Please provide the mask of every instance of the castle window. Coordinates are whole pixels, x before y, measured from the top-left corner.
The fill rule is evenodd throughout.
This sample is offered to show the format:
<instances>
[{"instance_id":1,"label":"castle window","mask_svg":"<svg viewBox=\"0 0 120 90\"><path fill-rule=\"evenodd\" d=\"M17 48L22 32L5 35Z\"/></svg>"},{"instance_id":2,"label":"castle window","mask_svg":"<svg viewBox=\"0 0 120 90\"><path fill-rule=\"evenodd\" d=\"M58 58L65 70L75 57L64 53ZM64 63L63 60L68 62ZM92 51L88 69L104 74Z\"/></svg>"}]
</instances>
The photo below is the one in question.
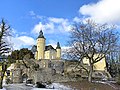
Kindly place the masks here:
<instances>
[{"instance_id":1,"label":"castle window","mask_svg":"<svg viewBox=\"0 0 120 90\"><path fill-rule=\"evenodd\" d=\"M43 64L43 67L46 67L45 61Z\"/></svg>"},{"instance_id":2,"label":"castle window","mask_svg":"<svg viewBox=\"0 0 120 90\"><path fill-rule=\"evenodd\" d=\"M53 59L54 59L53 55L52 58Z\"/></svg>"}]
</instances>

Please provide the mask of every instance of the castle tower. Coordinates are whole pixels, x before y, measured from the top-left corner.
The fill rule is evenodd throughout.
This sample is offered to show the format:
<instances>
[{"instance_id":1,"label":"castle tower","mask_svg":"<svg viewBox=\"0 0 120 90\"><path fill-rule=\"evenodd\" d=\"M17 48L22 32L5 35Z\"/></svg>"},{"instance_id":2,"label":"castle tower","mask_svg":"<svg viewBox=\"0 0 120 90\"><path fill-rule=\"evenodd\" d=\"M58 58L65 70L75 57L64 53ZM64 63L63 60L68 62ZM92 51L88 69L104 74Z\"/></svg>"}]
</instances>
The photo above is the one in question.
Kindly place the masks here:
<instances>
[{"instance_id":1,"label":"castle tower","mask_svg":"<svg viewBox=\"0 0 120 90\"><path fill-rule=\"evenodd\" d=\"M56 59L61 59L61 48L59 42L57 42L56 53Z\"/></svg>"},{"instance_id":2,"label":"castle tower","mask_svg":"<svg viewBox=\"0 0 120 90\"><path fill-rule=\"evenodd\" d=\"M45 40L42 30L41 30L37 39L37 60L42 59L44 59L44 55L45 45Z\"/></svg>"}]
</instances>

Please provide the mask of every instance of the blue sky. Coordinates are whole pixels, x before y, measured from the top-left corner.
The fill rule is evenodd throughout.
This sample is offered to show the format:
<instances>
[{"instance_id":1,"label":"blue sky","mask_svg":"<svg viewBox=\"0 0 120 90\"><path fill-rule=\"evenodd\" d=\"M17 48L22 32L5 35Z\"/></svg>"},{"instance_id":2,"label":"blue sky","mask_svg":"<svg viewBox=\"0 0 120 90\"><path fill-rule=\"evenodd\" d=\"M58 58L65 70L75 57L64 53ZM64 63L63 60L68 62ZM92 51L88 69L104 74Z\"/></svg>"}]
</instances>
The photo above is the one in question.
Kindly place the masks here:
<instances>
[{"instance_id":1,"label":"blue sky","mask_svg":"<svg viewBox=\"0 0 120 90\"><path fill-rule=\"evenodd\" d=\"M116 24L119 26L120 19L119 14L120 16L120 4L119 6L120 1L118 0L3 0L1 1L0 10L0 18L4 18L11 27L13 30L13 36L11 39L11 41L14 47L14 49L19 49L23 47L28 47L29 49L32 45L36 44L36 39L38 35L40 30L42 29L46 38L46 44L51 44L54 46L56 45L57 41L59 41L62 47L66 47L67 42L69 38L69 32L71 28L71 25L75 22L79 22L82 20L84 20L90 18L94 20L98 23L109 23Z\"/></svg>"}]
</instances>

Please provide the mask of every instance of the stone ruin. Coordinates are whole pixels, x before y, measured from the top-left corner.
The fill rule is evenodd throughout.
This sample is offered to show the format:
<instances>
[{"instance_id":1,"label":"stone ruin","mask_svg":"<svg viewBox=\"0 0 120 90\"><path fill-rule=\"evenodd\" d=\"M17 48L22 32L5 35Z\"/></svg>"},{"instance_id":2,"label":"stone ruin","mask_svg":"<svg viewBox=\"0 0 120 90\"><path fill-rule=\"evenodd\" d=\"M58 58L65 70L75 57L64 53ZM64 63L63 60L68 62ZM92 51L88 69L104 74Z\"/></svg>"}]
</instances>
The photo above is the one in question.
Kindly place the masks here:
<instances>
[{"instance_id":1,"label":"stone ruin","mask_svg":"<svg viewBox=\"0 0 120 90\"><path fill-rule=\"evenodd\" d=\"M20 83L24 82L29 81L29 83L31 83L35 84L37 82L42 82L46 83L59 82L76 81L78 81L82 77L84 77L83 70L77 69L77 68L75 69L76 64L77 66L77 62L68 61L62 60L40 60L28 59L26 60L20 60L14 64L15 68L11 70L12 73L11 78L11 82L16 83ZM101 78L103 77L102 75ZM85 76L86 78L86 75Z\"/></svg>"}]
</instances>

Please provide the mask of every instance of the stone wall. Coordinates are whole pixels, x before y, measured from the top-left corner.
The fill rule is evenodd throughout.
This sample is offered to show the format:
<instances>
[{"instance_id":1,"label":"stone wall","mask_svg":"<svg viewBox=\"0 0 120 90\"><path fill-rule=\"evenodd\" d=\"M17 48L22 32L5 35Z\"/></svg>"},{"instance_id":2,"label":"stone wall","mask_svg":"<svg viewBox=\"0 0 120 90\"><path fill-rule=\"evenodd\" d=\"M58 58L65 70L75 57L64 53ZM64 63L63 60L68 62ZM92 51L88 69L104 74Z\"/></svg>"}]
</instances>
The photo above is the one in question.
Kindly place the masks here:
<instances>
[{"instance_id":1,"label":"stone wall","mask_svg":"<svg viewBox=\"0 0 120 90\"><path fill-rule=\"evenodd\" d=\"M64 60L49 60L45 59L47 60L38 60L34 61L34 64L35 63L39 65L39 68L36 70L35 70L31 67L33 66L32 63L31 63L32 64L28 66L30 66L30 68L26 68L23 64L22 62L21 66L19 63L19 68L15 68L12 72L13 72L13 83L18 83L22 82L22 75L26 74L28 77L27 79L32 79L34 83L39 82L62 82L71 81L75 81L75 78L72 78L64 75L64 73L65 69L71 64L69 61L69 65L67 62L66 65ZM27 61L25 62L29 64L31 64L30 63L31 62L33 62L33 61L32 59L32 61L30 60L29 63Z\"/></svg>"},{"instance_id":2,"label":"stone wall","mask_svg":"<svg viewBox=\"0 0 120 90\"><path fill-rule=\"evenodd\" d=\"M62 82L73 81L77 81L78 79L74 77L75 78L66 76L59 74L55 73L54 74L52 69L41 69L43 70L35 71L34 76L34 82L47 82L45 83L50 82Z\"/></svg>"},{"instance_id":3,"label":"stone wall","mask_svg":"<svg viewBox=\"0 0 120 90\"><path fill-rule=\"evenodd\" d=\"M18 67L13 70L12 69L13 77L12 75L13 79L13 83L18 83L22 82L22 75L25 74L29 77L26 79L32 79L34 83L39 82L63 82L72 81L76 81L84 75L82 71L83 71L85 70L80 71L80 66L79 68L75 68L78 64L78 62L77 61L73 61L57 60L49 60L45 59L47 60L29 60L28 59L29 63L27 61L24 63L28 63L29 67L30 68L25 68L27 67L23 66L23 64L20 64L22 65L18 64L19 66L19 69ZM34 66L35 65L39 65L39 67L37 69L33 68Z\"/></svg>"},{"instance_id":4,"label":"stone wall","mask_svg":"<svg viewBox=\"0 0 120 90\"><path fill-rule=\"evenodd\" d=\"M61 74L64 70L64 61L62 60L51 60L45 59L47 60L40 60L35 62L38 64L39 64L40 68L49 69L50 68L55 70L57 72L55 73L60 73Z\"/></svg>"},{"instance_id":5,"label":"stone wall","mask_svg":"<svg viewBox=\"0 0 120 90\"><path fill-rule=\"evenodd\" d=\"M12 82L15 83L21 83L22 81L22 70L19 68L15 68L17 69L13 69L12 72Z\"/></svg>"},{"instance_id":6,"label":"stone wall","mask_svg":"<svg viewBox=\"0 0 120 90\"><path fill-rule=\"evenodd\" d=\"M34 76L34 81L37 82L47 82L53 80L51 79L52 77L52 69L40 69L42 70L35 71Z\"/></svg>"}]
</instances>

